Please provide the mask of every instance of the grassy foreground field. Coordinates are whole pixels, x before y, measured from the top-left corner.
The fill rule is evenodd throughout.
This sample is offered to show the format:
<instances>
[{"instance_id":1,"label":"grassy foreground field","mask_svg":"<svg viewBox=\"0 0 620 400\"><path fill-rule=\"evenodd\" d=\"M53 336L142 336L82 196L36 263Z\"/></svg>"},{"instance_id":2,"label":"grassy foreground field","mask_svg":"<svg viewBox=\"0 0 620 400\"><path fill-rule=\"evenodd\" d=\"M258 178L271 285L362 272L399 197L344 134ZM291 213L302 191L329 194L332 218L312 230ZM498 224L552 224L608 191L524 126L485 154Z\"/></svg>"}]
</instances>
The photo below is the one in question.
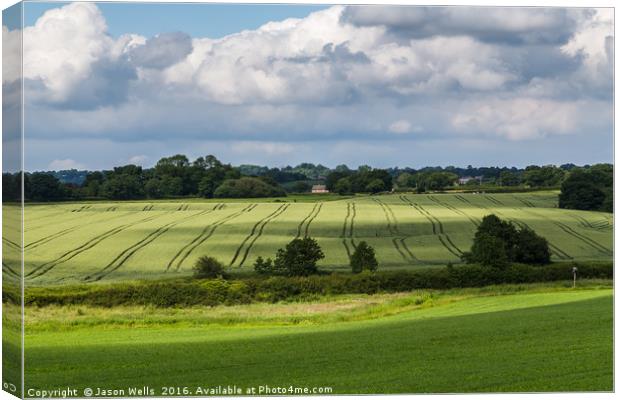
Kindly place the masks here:
<instances>
[{"instance_id":1,"label":"grassy foreground field","mask_svg":"<svg viewBox=\"0 0 620 400\"><path fill-rule=\"evenodd\" d=\"M562 283L495 287L440 292L426 291L368 296L342 296L309 303L267 304L191 309L49 307L28 309L26 332L26 388L37 389L67 386L79 389L80 396L84 387L114 389L149 385L160 395L162 386L187 387L191 395L198 388L222 385L287 387L331 387L334 393L482 392L497 391L612 391L612 293L610 281L584 282L575 290Z\"/></svg>"},{"instance_id":2,"label":"grassy foreground field","mask_svg":"<svg viewBox=\"0 0 620 400\"><path fill-rule=\"evenodd\" d=\"M534 192L530 193L474 194L401 194L342 198L337 196L299 196L282 199L228 201L177 201L59 204L27 204L25 211L25 268L27 285L39 285L158 278L189 275L196 259L203 254L214 256L227 265L230 271L248 271L257 256L269 257L293 238L308 235L316 238L326 254L319 267L332 270L348 270L348 255L357 241L366 240L375 248L382 269L416 268L460 262L459 256L470 247L476 227L483 216L493 213L520 226L529 226L550 241L553 261L612 260L613 218L612 214L557 209L557 192ZM4 235L5 255L2 274L10 280L20 268L11 256L15 241Z\"/></svg>"}]
</instances>

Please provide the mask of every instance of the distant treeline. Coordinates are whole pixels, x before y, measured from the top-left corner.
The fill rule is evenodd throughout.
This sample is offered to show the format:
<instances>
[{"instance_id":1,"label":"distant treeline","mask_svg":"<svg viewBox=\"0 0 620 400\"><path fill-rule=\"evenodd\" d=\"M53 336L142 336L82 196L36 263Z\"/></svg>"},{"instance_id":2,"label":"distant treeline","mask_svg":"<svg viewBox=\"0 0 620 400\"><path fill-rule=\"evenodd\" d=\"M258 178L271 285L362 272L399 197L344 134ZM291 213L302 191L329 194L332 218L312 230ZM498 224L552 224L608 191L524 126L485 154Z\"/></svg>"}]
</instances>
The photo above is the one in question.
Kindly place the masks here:
<instances>
[{"instance_id":1,"label":"distant treeline","mask_svg":"<svg viewBox=\"0 0 620 400\"><path fill-rule=\"evenodd\" d=\"M31 201L44 201L94 199L112 199L117 200L186 197L269 197L286 196L287 192L300 193L309 192L313 184L325 184L328 190L341 194L385 192L395 190L413 190L420 192L452 189L457 186L462 189L477 190L540 188L562 188L560 207L611 211L613 178L613 166L609 164L588 165L580 167L573 164L537 166L533 165L525 168L491 167L427 167L419 169L407 168L378 169L365 165L352 169L345 165L340 165L332 169L319 164L303 163L293 167L272 168L254 165L234 166L220 162L216 157L211 155L191 161L183 154L163 158L152 168L145 169L135 165L125 165L106 171L58 171L27 173L24 180L25 198ZM3 197L6 202L20 199L20 180L17 175L5 173L3 177Z\"/></svg>"}]
</instances>

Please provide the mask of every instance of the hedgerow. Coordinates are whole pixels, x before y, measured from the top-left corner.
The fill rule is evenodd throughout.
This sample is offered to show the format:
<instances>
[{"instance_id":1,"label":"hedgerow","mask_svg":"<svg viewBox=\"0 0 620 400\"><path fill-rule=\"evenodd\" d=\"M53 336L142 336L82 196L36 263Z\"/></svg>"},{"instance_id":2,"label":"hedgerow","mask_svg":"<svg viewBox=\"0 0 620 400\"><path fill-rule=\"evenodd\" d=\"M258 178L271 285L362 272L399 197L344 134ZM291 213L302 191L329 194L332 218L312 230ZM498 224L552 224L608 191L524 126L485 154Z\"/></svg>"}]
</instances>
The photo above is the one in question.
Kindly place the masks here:
<instances>
[{"instance_id":1,"label":"hedgerow","mask_svg":"<svg viewBox=\"0 0 620 400\"><path fill-rule=\"evenodd\" d=\"M50 287L34 287L26 288L24 301L26 305L46 306L51 304L62 305L86 305L108 307L127 305L148 305L158 307L177 307L197 305L207 306L245 304L256 302L273 302L311 298L322 295L347 294L371 294L385 292L401 292L419 289L445 289L475 287L509 283L513 284L572 280L573 267L578 267L578 279L613 279L613 263L578 263L574 262L537 266L513 264L505 269L480 266L475 264L409 271L388 271L373 273L348 274L340 273L296 277L278 276L265 277L255 276L232 279L145 281L128 283L79 285ZM3 289L3 301L19 304L19 293L11 291L9 287Z\"/></svg>"}]
</instances>

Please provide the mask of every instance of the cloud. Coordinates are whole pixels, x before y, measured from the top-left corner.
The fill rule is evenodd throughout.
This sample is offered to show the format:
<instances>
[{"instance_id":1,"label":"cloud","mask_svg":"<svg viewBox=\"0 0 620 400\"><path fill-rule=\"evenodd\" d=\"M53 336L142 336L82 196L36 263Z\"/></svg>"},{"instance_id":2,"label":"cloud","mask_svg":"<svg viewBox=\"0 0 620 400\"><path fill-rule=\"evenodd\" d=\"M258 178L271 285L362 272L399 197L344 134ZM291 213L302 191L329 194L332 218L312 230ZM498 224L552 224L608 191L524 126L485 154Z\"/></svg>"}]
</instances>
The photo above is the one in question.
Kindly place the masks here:
<instances>
[{"instance_id":1,"label":"cloud","mask_svg":"<svg viewBox=\"0 0 620 400\"><path fill-rule=\"evenodd\" d=\"M48 169L53 171L66 170L75 169L80 170L87 169L83 164L79 163L72 159L57 159L48 164Z\"/></svg>"},{"instance_id":2,"label":"cloud","mask_svg":"<svg viewBox=\"0 0 620 400\"><path fill-rule=\"evenodd\" d=\"M128 161L129 164L142 165L149 159L149 157L145 155L137 155L130 157Z\"/></svg>"},{"instance_id":3,"label":"cloud","mask_svg":"<svg viewBox=\"0 0 620 400\"><path fill-rule=\"evenodd\" d=\"M400 6L389 7L375 6L349 6L342 16L343 22L361 26L384 26L393 33L411 38L424 38L436 36L470 36L485 42L518 44L549 43L556 44L566 42L573 32L576 23L567 9L557 8L449 7L422 7Z\"/></svg>"},{"instance_id":4,"label":"cloud","mask_svg":"<svg viewBox=\"0 0 620 400\"><path fill-rule=\"evenodd\" d=\"M461 110L454 115L451 121L452 125L460 132L470 134L481 134L503 137L513 141L539 139L551 135L563 135L572 134L588 125L581 122L592 117L606 119L603 113L596 110L596 104L602 105L601 103L589 104L582 101L567 101L561 102L531 98L515 98L507 100L493 100L475 101L462 106Z\"/></svg>"},{"instance_id":5,"label":"cloud","mask_svg":"<svg viewBox=\"0 0 620 400\"><path fill-rule=\"evenodd\" d=\"M406 120L400 120L393 122L389 127L389 131L398 134L403 134L411 132L412 127L410 122Z\"/></svg>"},{"instance_id":6,"label":"cloud","mask_svg":"<svg viewBox=\"0 0 620 400\"><path fill-rule=\"evenodd\" d=\"M172 33L164 33L147 40L144 44L134 46L128 50L127 55L130 61L137 66L147 68L162 69L171 66L184 59L192 50L192 42L190 36L181 32L174 32Z\"/></svg>"},{"instance_id":7,"label":"cloud","mask_svg":"<svg viewBox=\"0 0 620 400\"><path fill-rule=\"evenodd\" d=\"M29 101L49 104L59 108L82 109L94 108L119 103L126 99L129 82L137 77L131 66L122 58L116 42L107 33L107 24L99 9L92 3L74 3L46 11L36 22L34 26L26 27L23 32L23 40L25 95Z\"/></svg>"},{"instance_id":8,"label":"cloud","mask_svg":"<svg viewBox=\"0 0 620 400\"><path fill-rule=\"evenodd\" d=\"M293 145L289 143L265 142L255 142L244 141L238 142L232 144L231 148L234 153L242 154L263 153L269 156L278 155L283 155L292 153L295 149Z\"/></svg>"},{"instance_id":9,"label":"cloud","mask_svg":"<svg viewBox=\"0 0 620 400\"><path fill-rule=\"evenodd\" d=\"M304 148L302 143L319 143L326 148L339 141L363 142L371 150L378 141L402 140L406 133L425 131L414 140L503 140L512 142L582 137L594 128L608 133L613 121L612 104L613 12L609 9L445 7L335 6L298 18L270 22L254 30L246 30L217 39L189 36L183 33L163 33L147 38L132 32L116 37L110 36L104 16L94 3L76 3L49 10L24 31L26 130L30 139L107 140L122 144L155 141L163 148L200 141L229 144L218 149L243 158L256 153L276 158L290 156ZM2 28L7 55L19 49L15 44L21 33ZM19 71L9 69L2 87L10 90ZM121 160L145 153L154 157L156 153L132 149Z\"/></svg>"}]
</instances>

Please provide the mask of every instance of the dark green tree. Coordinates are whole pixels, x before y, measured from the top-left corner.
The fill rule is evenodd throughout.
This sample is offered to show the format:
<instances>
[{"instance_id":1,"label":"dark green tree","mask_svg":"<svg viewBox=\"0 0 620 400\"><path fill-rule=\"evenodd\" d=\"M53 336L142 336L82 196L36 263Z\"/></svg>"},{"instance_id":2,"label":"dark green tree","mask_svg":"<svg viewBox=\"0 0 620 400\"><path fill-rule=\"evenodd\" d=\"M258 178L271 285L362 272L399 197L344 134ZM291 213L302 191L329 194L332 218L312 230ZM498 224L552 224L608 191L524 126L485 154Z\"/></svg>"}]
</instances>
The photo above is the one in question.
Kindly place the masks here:
<instances>
[{"instance_id":1,"label":"dark green tree","mask_svg":"<svg viewBox=\"0 0 620 400\"><path fill-rule=\"evenodd\" d=\"M316 241L317 240L307 237L302 239L295 239L288 243L284 249L278 249L274 263L274 270L281 271L286 275L291 276L306 276L318 273L317 262L325 257L324 253Z\"/></svg>"},{"instance_id":2,"label":"dark green tree","mask_svg":"<svg viewBox=\"0 0 620 400\"><path fill-rule=\"evenodd\" d=\"M568 209L612 211L613 197L613 170L609 171L600 168L594 170L574 169L563 183L559 197L559 207Z\"/></svg>"},{"instance_id":3,"label":"dark green tree","mask_svg":"<svg viewBox=\"0 0 620 400\"><path fill-rule=\"evenodd\" d=\"M537 234L529 228L524 227L519 230L517 235L516 242L515 261L520 263L531 264L549 264L551 255L547 240Z\"/></svg>"},{"instance_id":4,"label":"dark green tree","mask_svg":"<svg viewBox=\"0 0 620 400\"><path fill-rule=\"evenodd\" d=\"M51 174L45 173L33 173L28 176L29 185L28 186L29 189L26 193L26 197L31 200L38 201L49 201L58 200L64 197L65 193L59 180Z\"/></svg>"},{"instance_id":5,"label":"dark green tree","mask_svg":"<svg viewBox=\"0 0 620 400\"><path fill-rule=\"evenodd\" d=\"M378 267L378 262L375 253L374 248L369 245L366 241L361 241L357 246L351 256L350 260L350 264L353 273L359 273L365 270L376 271Z\"/></svg>"},{"instance_id":6,"label":"dark green tree","mask_svg":"<svg viewBox=\"0 0 620 400\"><path fill-rule=\"evenodd\" d=\"M499 237L486 233L477 234L469 253L463 253L463 259L469 263L478 263L485 266L499 267L500 268L507 266L509 262L509 258L506 252L506 247L504 242Z\"/></svg>"},{"instance_id":7,"label":"dark green tree","mask_svg":"<svg viewBox=\"0 0 620 400\"><path fill-rule=\"evenodd\" d=\"M502 186L515 186L519 185L519 179L518 175L511 171L505 170L507 171L502 171L500 174L500 181Z\"/></svg>"},{"instance_id":8,"label":"dark green tree","mask_svg":"<svg viewBox=\"0 0 620 400\"><path fill-rule=\"evenodd\" d=\"M368 183L365 188L365 191L373 194L381 192L385 190L385 186L384 182L380 179L374 179Z\"/></svg>"},{"instance_id":9,"label":"dark green tree","mask_svg":"<svg viewBox=\"0 0 620 400\"><path fill-rule=\"evenodd\" d=\"M265 275L268 274L274 274L274 266L273 261L271 258L263 259L260 255L255 261L254 265L254 269L256 273Z\"/></svg>"},{"instance_id":10,"label":"dark green tree","mask_svg":"<svg viewBox=\"0 0 620 400\"><path fill-rule=\"evenodd\" d=\"M201 256L196 262L193 268L194 273L193 276L198 279L206 279L221 278L225 277L224 266L216 259L212 257L206 256Z\"/></svg>"},{"instance_id":11,"label":"dark green tree","mask_svg":"<svg viewBox=\"0 0 620 400\"><path fill-rule=\"evenodd\" d=\"M518 262L532 264L546 264L550 262L550 253L547 240L525 226L518 230L511 222L503 221L495 215L486 215L478 227L470 251L463 254L462 259L468 263L478 263L482 265L496 267L504 267L513 262Z\"/></svg>"},{"instance_id":12,"label":"dark green tree","mask_svg":"<svg viewBox=\"0 0 620 400\"><path fill-rule=\"evenodd\" d=\"M244 177L239 179L230 179L225 181L214 191L213 196L220 198L240 198L279 197L286 196L285 191L280 187L273 186L257 178Z\"/></svg>"},{"instance_id":13,"label":"dark green tree","mask_svg":"<svg viewBox=\"0 0 620 400\"><path fill-rule=\"evenodd\" d=\"M340 178L334 187L334 191L340 195L344 195L349 194L352 192L352 185L349 179L347 178Z\"/></svg>"}]
</instances>

